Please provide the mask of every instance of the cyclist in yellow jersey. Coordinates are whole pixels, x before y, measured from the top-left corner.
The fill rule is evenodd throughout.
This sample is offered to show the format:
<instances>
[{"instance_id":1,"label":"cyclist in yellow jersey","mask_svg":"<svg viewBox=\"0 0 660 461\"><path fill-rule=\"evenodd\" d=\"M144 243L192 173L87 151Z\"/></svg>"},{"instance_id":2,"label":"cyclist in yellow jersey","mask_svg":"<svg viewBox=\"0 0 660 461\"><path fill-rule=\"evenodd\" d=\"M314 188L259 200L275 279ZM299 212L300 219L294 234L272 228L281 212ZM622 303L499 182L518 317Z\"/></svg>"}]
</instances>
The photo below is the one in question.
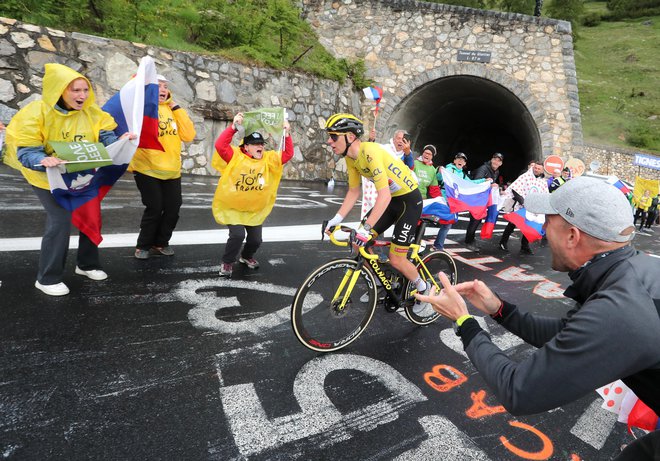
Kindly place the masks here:
<instances>
[{"instance_id":1,"label":"cyclist in yellow jersey","mask_svg":"<svg viewBox=\"0 0 660 461\"><path fill-rule=\"evenodd\" d=\"M359 138L364 132L363 122L351 114L341 113L333 115L327 119L325 128L329 136L327 142L335 154L340 155L346 159L349 189L338 212L328 223L327 229L338 225L351 210L360 196L362 177L372 180L376 186L377 196L374 206L366 216L356 235L356 243L362 246L394 224L392 243L390 247L390 264L408 279L414 283L419 293L427 292L427 284L419 275L413 263L407 259L408 248L413 241L422 209L422 198L411 170L400 160L393 157L378 144L369 142L361 142ZM428 303L416 302L413 309L417 315L425 315L426 310L433 310Z\"/></svg>"}]
</instances>

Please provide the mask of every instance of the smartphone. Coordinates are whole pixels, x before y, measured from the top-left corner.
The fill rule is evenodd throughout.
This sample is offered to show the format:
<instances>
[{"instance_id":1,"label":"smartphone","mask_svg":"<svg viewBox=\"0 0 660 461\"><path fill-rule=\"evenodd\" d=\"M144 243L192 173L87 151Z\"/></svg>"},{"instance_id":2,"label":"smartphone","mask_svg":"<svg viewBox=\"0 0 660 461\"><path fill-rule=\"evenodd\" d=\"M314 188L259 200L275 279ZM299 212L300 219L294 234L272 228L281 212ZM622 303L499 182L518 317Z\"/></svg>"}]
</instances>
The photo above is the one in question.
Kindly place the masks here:
<instances>
[{"instance_id":1,"label":"smartphone","mask_svg":"<svg viewBox=\"0 0 660 461\"><path fill-rule=\"evenodd\" d=\"M405 132L403 136L403 137L409 144L411 141L411 137L410 133Z\"/></svg>"}]
</instances>

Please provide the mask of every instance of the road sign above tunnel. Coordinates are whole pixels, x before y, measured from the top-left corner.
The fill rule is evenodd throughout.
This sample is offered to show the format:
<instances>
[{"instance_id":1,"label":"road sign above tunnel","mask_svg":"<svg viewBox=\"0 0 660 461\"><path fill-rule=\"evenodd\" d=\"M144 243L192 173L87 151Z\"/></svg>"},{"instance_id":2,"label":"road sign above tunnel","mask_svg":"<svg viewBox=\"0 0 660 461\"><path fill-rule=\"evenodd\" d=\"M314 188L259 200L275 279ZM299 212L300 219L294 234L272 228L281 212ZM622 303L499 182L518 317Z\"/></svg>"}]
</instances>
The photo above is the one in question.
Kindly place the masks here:
<instances>
[{"instance_id":1,"label":"road sign above tunnel","mask_svg":"<svg viewBox=\"0 0 660 461\"><path fill-rule=\"evenodd\" d=\"M556 168L557 169L562 170L564 166L564 160L560 157L555 155L551 155L546 158L543 164L545 170L548 174L552 174Z\"/></svg>"},{"instance_id":2,"label":"road sign above tunnel","mask_svg":"<svg viewBox=\"0 0 660 461\"><path fill-rule=\"evenodd\" d=\"M457 61L473 62L488 63L491 61L491 51L484 51L462 50L458 50L457 55Z\"/></svg>"}]
</instances>

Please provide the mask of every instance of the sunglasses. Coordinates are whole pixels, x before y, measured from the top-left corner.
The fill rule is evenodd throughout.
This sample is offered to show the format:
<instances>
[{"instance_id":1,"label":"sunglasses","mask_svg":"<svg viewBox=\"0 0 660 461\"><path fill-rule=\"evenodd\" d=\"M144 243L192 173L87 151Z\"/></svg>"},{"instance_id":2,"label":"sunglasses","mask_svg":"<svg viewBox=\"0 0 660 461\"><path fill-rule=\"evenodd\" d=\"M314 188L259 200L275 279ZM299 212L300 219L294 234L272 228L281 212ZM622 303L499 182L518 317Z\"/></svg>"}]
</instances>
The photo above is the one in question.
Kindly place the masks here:
<instances>
[{"instance_id":1,"label":"sunglasses","mask_svg":"<svg viewBox=\"0 0 660 461\"><path fill-rule=\"evenodd\" d=\"M339 136L346 136L346 134L344 133L339 134L335 133L329 133L329 136L332 141L335 142L338 140Z\"/></svg>"}]
</instances>

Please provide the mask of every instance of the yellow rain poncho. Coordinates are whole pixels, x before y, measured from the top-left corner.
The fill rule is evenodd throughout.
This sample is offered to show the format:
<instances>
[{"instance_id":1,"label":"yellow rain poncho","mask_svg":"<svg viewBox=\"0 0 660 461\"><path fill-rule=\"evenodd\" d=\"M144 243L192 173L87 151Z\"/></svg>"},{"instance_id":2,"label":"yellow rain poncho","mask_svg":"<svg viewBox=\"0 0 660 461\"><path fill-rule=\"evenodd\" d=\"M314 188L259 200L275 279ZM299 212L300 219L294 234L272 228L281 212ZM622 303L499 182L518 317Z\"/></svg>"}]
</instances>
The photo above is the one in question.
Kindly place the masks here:
<instances>
[{"instance_id":1,"label":"yellow rain poncho","mask_svg":"<svg viewBox=\"0 0 660 461\"><path fill-rule=\"evenodd\" d=\"M67 66L52 63L45 65L42 99L32 102L18 112L7 126L6 135L7 150L4 161L8 165L19 170L31 185L48 190L49 186L46 173L23 167L17 157L17 147L44 147L46 155L52 155L53 151L47 141L63 141L70 142L83 140L98 143L100 130L111 131L117 126L112 116L102 110L96 105L94 93L90 83L85 77ZM85 79L89 86L89 96L85 101L81 110L73 110L66 113L58 111L55 107L61 96L70 83L79 78Z\"/></svg>"},{"instance_id":2,"label":"yellow rain poncho","mask_svg":"<svg viewBox=\"0 0 660 461\"><path fill-rule=\"evenodd\" d=\"M182 142L189 142L193 140L196 134L193 123L184 108L171 109L169 105L172 100L171 92L169 96L164 102L160 102L158 112L159 119L158 123L159 129L158 139L165 151L141 148L137 150L127 170L138 172L161 180L175 179L181 177L181 152Z\"/></svg>"},{"instance_id":3,"label":"yellow rain poncho","mask_svg":"<svg viewBox=\"0 0 660 461\"><path fill-rule=\"evenodd\" d=\"M222 172L214 197L212 205L212 212L218 224L256 226L262 224L270 213L274 205L279 184L282 176L283 168L280 152L272 151L264 151L262 158L257 160L243 153L239 148L232 146L233 156Z\"/></svg>"}]
</instances>

